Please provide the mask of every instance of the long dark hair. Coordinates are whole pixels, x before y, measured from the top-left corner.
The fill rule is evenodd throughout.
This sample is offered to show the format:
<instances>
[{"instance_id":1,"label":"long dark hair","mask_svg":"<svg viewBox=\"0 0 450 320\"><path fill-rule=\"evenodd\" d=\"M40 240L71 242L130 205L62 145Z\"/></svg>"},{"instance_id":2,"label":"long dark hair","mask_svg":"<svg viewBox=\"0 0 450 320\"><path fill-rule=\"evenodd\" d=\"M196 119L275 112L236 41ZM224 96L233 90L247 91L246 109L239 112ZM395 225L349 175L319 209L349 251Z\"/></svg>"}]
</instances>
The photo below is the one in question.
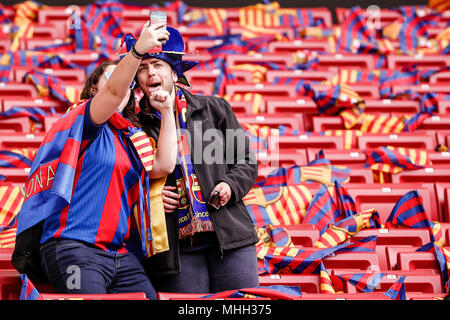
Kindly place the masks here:
<instances>
[{"instance_id":1,"label":"long dark hair","mask_svg":"<svg viewBox=\"0 0 450 320\"><path fill-rule=\"evenodd\" d=\"M107 67L111 65L116 65L120 62L118 60L114 61L107 60L102 62L89 76L86 81L80 96L81 99L90 99L94 97L96 93L92 89L97 85L100 78L104 73ZM122 115L127 118L137 127L141 128L142 126L139 121L135 109L136 102L135 97L134 90L131 90L130 96L127 104L122 111Z\"/></svg>"}]
</instances>

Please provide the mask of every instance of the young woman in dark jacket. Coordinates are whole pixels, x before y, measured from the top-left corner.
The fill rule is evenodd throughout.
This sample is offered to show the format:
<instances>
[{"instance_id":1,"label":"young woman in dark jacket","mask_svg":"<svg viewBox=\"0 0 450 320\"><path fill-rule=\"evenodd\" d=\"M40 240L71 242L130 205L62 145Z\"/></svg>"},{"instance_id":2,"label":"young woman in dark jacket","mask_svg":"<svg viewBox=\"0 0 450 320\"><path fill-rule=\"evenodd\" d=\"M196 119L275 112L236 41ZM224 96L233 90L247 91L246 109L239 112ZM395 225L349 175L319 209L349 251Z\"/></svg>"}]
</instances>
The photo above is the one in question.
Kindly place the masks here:
<instances>
[{"instance_id":1,"label":"young woman in dark jacket","mask_svg":"<svg viewBox=\"0 0 450 320\"><path fill-rule=\"evenodd\" d=\"M258 286L256 249L255 244L258 240L254 226L242 200L254 184L257 176L257 162L250 148L249 141L227 101L217 97L194 95L175 85L176 82L189 85L184 73L197 63L190 61L183 61L184 41L176 29L166 27L170 34L169 39L160 52L148 53L144 55L136 76L137 81L144 95L140 102L139 120L147 134L155 139L157 148L160 123L158 112L151 106L148 98L154 90L166 90L174 98L175 104L178 138L178 161L175 171L168 177L163 193L170 250L144 261L144 266L157 291L172 292L199 292L204 293ZM215 205L211 204L215 195L218 199ZM127 47L131 47L134 41L127 41Z\"/></svg>"}]
</instances>

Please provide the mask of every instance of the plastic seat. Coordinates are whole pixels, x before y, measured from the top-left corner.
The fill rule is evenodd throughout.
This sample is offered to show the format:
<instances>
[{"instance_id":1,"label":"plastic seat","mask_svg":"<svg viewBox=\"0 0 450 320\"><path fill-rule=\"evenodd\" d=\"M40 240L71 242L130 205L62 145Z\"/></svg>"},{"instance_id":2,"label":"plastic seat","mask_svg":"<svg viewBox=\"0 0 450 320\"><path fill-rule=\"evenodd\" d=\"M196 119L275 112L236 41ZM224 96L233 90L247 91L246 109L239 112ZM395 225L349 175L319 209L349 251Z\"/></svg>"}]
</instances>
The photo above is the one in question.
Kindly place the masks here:
<instances>
[{"instance_id":1,"label":"plastic seat","mask_svg":"<svg viewBox=\"0 0 450 320\"><path fill-rule=\"evenodd\" d=\"M278 137L279 148L280 152L288 151L293 151L297 149L316 148L321 148L325 149L329 148L334 149L343 149L343 144L342 137L336 136L307 135L301 134L298 136L282 136Z\"/></svg>"},{"instance_id":2,"label":"plastic seat","mask_svg":"<svg viewBox=\"0 0 450 320\"><path fill-rule=\"evenodd\" d=\"M300 286L301 292L316 293L320 293L320 280L319 275L311 274L271 274L269 275L260 275L259 280L260 286L282 285L293 286Z\"/></svg>"},{"instance_id":3,"label":"plastic seat","mask_svg":"<svg viewBox=\"0 0 450 320\"><path fill-rule=\"evenodd\" d=\"M263 54L259 53L254 54L230 54L226 56L226 63L228 67L231 67L240 64L253 63L259 63L268 62L279 63L284 66L289 67L287 68L293 67L293 59L292 55L288 54L284 55L271 53L265 53Z\"/></svg>"},{"instance_id":4,"label":"plastic seat","mask_svg":"<svg viewBox=\"0 0 450 320\"><path fill-rule=\"evenodd\" d=\"M298 98L284 97L277 97L273 98L267 99L266 103L267 113L274 114L302 114L304 118L305 129L312 132L312 116L318 114L317 107L315 103L312 99L305 97Z\"/></svg>"},{"instance_id":5,"label":"plastic seat","mask_svg":"<svg viewBox=\"0 0 450 320\"><path fill-rule=\"evenodd\" d=\"M41 293L41 297L45 300L148 300L144 292L137 292L133 293L122 293L100 294L68 294L46 293Z\"/></svg>"},{"instance_id":6,"label":"plastic seat","mask_svg":"<svg viewBox=\"0 0 450 320\"><path fill-rule=\"evenodd\" d=\"M416 64L420 67L432 69L438 69L450 65L450 57L446 55L427 55L421 56L399 55L387 55L387 68L392 69L400 70L409 64Z\"/></svg>"},{"instance_id":7,"label":"plastic seat","mask_svg":"<svg viewBox=\"0 0 450 320\"><path fill-rule=\"evenodd\" d=\"M351 293L329 294L321 293L317 294L311 293L304 293L304 295L302 291L302 296L300 300L390 300L390 298L386 296L382 292L370 293Z\"/></svg>"},{"instance_id":8,"label":"plastic seat","mask_svg":"<svg viewBox=\"0 0 450 320\"><path fill-rule=\"evenodd\" d=\"M207 81L213 83L215 82L220 73L220 69L204 70L196 70L194 69L187 73L187 77L191 84L195 84L196 82L203 81ZM251 72L245 71L233 71L233 73L236 77L239 80L244 82L251 83L252 81L252 77Z\"/></svg>"},{"instance_id":9,"label":"plastic seat","mask_svg":"<svg viewBox=\"0 0 450 320\"><path fill-rule=\"evenodd\" d=\"M332 165L336 165L345 166L351 167L351 169L360 167L362 168L367 161L367 157L363 150L357 149L344 150L334 149L323 149L325 159L330 160ZM309 162L315 159L317 153L320 149L309 148L307 151Z\"/></svg>"},{"instance_id":10,"label":"plastic seat","mask_svg":"<svg viewBox=\"0 0 450 320\"><path fill-rule=\"evenodd\" d=\"M431 168L420 169L411 171L404 171L399 173L392 176L392 183L402 183L423 182L436 183L440 182L444 182L449 183L450 181L450 168L446 165L441 166L435 166Z\"/></svg>"},{"instance_id":11,"label":"plastic seat","mask_svg":"<svg viewBox=\"0 0 450 320\"><path fill-rule=\"evenodd\" d=\"M368 113L379 112L393 112L412 113L416 113L420 111L420 105L418 101L408 100L401 100L381 99L383 100L375 99L365 99L365 107L364 111Z\"/></svg>"},{"instance_id":12,"label":"plastic seat","mask_svg":"<svg viewBox=\"0 0 450 320\"><path fill-rule=\"evenodd\" d=\"M339 53L335 54L331 54L327 55L322 54L318 55L320 69L324 69L322 68L328 69L331 67L335 67L359 69L368 69L372 70L375 67L373 55L363 54L346 54Z\"/></svg>"},{"instance_id":13,"label":"plastic seat","mask_svg":"<svg viewBox=\"0 0 450 320\"><path fill-rule=\"evenodd\" d=\"M240 114L246 115L250 115L253 114L253 103L252 101L238 100L240 101L234 100L228 100L229 103L233 111L237 116Z\"/></svg>"},{"instance_id":14,"label":"plastic seat","mask_svg":"<svg viewBox=\"0 0 450 320\"><path fill-rule=\"evenodd\" d=\"M315 243L320 237L319 230L315 229L314 225L310 224L301 224L297 225L281 225L276 227L281 227L286 229L291 239L293 244L296 246L309 247L313 247Z\"/></svg>"},{"instance_id":15,"label":"plastic seat","mask_svg":"<svg viewBox=\"0 0 450 320\"><path fill-rule=\"evenodd\" d=\"M449 85L450 83L450 72L448 71L444 71L432 75L430 76L429 81L430 84Z\"/></svg>"},{"instance_id":16,"label":"plastic seat","mask_svg":"<svg viewBox=\"0 0 450 320\"><path fill-rule=\"evenodd\" d=\"M418 133L413 132L413 133L382 134L370 134L366 133L362 136L357 137L359 149L376 148L382 146L389 146L402 147L422 149L426 149L430 150L434 149L436 145L436 141L435 137L430 135Z\"/></svg>"},{"instance_id":17,"label":"plastic seat","mask_svg":"<svg viewBox=\"0 0 450 320\"><path fill-rule=\"evenodd\" d=\"M258 83L256 84L230 84L226 85L226 89L225 90L226 94L230 95L237 94L243 94L251 92L252 93L260 93L263 97L267 98L287 96L291 97L295 97L297 95L296 90L296 85L278 85Z\"/></svg>"},{"instance_id":18,"label":"plastic seat","mask_svg":"<svg viewBox=\"0 0 450 320\"><path fill-rule=\"evenodd\" d=\"M423 121L417 129L420 133L421 130L427 130L431 131L438 130L448 130L450 127L450 116L448 115L443 114L439 114L428 118Z\"/></svg>"},{"instance_id":19,"label":"plastic seat","mask_svg":"<svg viewBox=\"0 0 450 320\"><path fill-rule=\"evenodd\" d=\"M11 44L11 40L8 38L0 38L0 53L4 53L10 51Z\"/></svg>"},{"instance_id":20,"label":"plastic seat","mask_svg":"<svg viewBox=\"0 0 450 320\"><path fill-rule=\"evenodd\" d=\"M12 97L16 98L19 97L38 98L39 96L38 92L36 88L33 84L25 83L12 82L8 83L0 83L0 96L4 99L7 97Z\"/></svg>"},{"instance_id":21,"label":"plastic seat","mask_svg":"<svg viewBox=\"0 0 450 320\"><path fill-rule=\"evenodd\" d=\"M67 84L71 82L75 82L78 85L85 82L86 78L86 74L85 74L84 70L78 69L54 69L49 68L45 69L34 69L34 70L52 75L62 80ZM25 75L29 70L29 68L23 67L15 67L15 81L19 82L22 81Z\"/></svg>"},{"instance_id":22,"label":"plastic seat","mask_svg":"<svg viewBox=\"0 0 450 320\"><path fill-rule=\"evenodd\" d=\"M326 269L334 270L339 269L347 269L365 271L380 271L378 256L376 252L356 252L354 253L338 253L334 256L329 256L323 259L323 262Z\"/></svg>"},{"instance_id":23,"label":"plastic seat","mask_svg":"<svg viewBox=\"0 0 450 320\"><path fill-rule=\"evenodd\" d=\"M19 273L15 270L0 270L0 300L17 300L20 298L20 294L22 283ZM46 283L44 284L34 283L36 289L40 292L47 292L52 293L54 292L53 288L50 284Z\"/></svg>"},{"instance_id":24,"label":"plastic seat","mask_svg":"<svg viewBox=\"0 0 450 320\"><path fill-rule=\"evenodd\" d=\"M28 134L6 133L1 135L0 136L0 149L21 148L28 148L26 147L34 148L38 148L43 140L44 134Z\"/></svg>"},{"instance_id":25,"label":"plastic seat","mask_svg":"<svg viewBox=\"0 0 450 320\"><path fill-rule=\"evenodd\" d=\"M446 114L450 113L450 100L442 100L438 101L438 108L437 112L440 114Z\"/></svg>"},{"instance_id":26,"label":"plastic seat","mask_svg":"<svg viewBox=\"0 0 450 320\"><path fill-rule=\"evenodd\" d=\"M427 229L365 229L360 231L350 239L353 241L359 241L369 236L377 235L377 245L401 246L406 245L410 246L419 247L431 241L429 233Z\"/></svg>"},{"instance_id":27,"label":"plastic seat","mask_svg":"<svg viewBox=\"0 0 450 320\"><path fill-rule=\"evenodd\" d=\"M442 292L441 278L439 274L425 274L421 275L417 274L410 274L405 277L404 285L405 283L405 292L410 292L440 293ZM383 277L378 285L374 291L377 292L385 292L390 289L393 284L398 280L398 276L395 274L389 274L389 273ZM348 293L356 293L360 291L354 286L349 283L346 287Z\"/></svg>"},{"instance_id":28,"label":"plastic seat","mask_svg":"<svg viewBox=\"0 0 450 320\"><path fill-rule=\"evenodd\" d=\"M51 108L54 108L56 112L65 113L69 106L60 100L56 100L47 98L43 98L27 99L23 97L20 97L12 99L3 99L3 111L7 111L13 107L38 107L47 110Z\"/></svg>"},{"instance_id":29,"label":"plastic seat","mask_svg":"<svg viewBox=\"0 0 450 320\"><path fill-rule=\"evenodd\" d=\"M408 300L442 300L449 294L447 293L432 293L414 292L407 292L407 294L406 295Z\"/></svg>"},{"instance_id":30,"label":"plastic seat","mask_svg":"<svg viewBox=\"0 0 450 320\"><path fill-rule=\"evenodd\" d=\"M11 262L12 253L14 249L15 248L0 248L0 270L15 270Z\"/></svg>"},{"instance_id":31,"label":"plastic seat","mask_svg":"<svg viewBox=\"0 0 450 320\"><path fill-rule=\"evenodd\" d=\"M356 83L358 84L352 84L348 85L362 98L365 99L369 98L370 99L379 99L379 89L377 85L373 84L362 84ZM329 86L327 86L319 84L311 84L312 88L318 91L324 91L329 89Z\"/></svg>"},{"instance_id":32,"label":"plastic seat","mask_svg":"<svg viewBox=\"0 0 450 320\"><path fill-rule=\"evenodd\" d=\"M2 174L5 178L4 182L9 182L17 184L25 184L28 178L29 174L29 168L2 168L2 171L1 169Z\"/></svg>"},{"instance_id":33,"label":"plastic seat","mask_svg":"<svg viewBox=\"0 0 450 320\"><path fill-rule=\"evenodd\" d=\"M201 52L208 52L207 48L208 49L215 46L223 44L223 40L219 39L197 39L193 38L195 39L188 39L186 42L187 51L192 52L198 51ZM210 30L212 30L209 28L204 31ZM208 35L205 34L205 36L209 36L209 32ZM194 71L193 69L191 72Z\"/></svg>"},{"instance_id":34,"label":"plastic seat","mask_svg":"<svg viewBox=\"0 0 450 320\"><path fill-rule=\"evenodd\" d=\"M331 48L329 42L325 40L296 39L291 42L281 41L273 41L268 44L268 49L267 49L269 53L295 53L300 50L307 50L323 52L331 52Z\"/></svg>"},{"instance_id":35,"label":"plastic seat","mask_svg":"<svg viewBox=\"0 0 450 320\"><path fill-rule=\"evenodd\" d=\"M29 133L30 131L30 121L28 117L19 117L15 118L7 119L0 120L0 133L5 132L14 132Z\"/></svg>"},{"instance_id":36,"label":"plastic seat","mask_svg":"<svg viewBox=\"0 0 450 320\"><path fill-rule=\"evenodd\" d=\"M282 116L271 114L260 114L253 116L238 116L237 118L240 124L257 124L263 126L267 126L271 128L278 129L279 125L283 125L291 129L295 130L304 131L303 119L301 116L295 115L289 116L291 117L286 116Z\"/></svg>"},{"instance_id":37,"label":"plastic seat","mask_svg":"<svg viewBox=\"0 0 450 320\"><path fill-rule=\"evenodd\" d=\"M411 190L417 190L422 198L425 211L428 217L432 221L439 221L439 213L433 188L423 187L418 180L416 184L385 184L347 185L345 186L348 192L353 198L356 204L357 210L361 211L374 208L378 211L382 223L384 223L390 214L395 205L401 197Z\"/></svg>"},{"instance_id":38,"label":"plastic seat","mask_svg":"<svg viewBox=\"0 0 450 320\"><path fill-rule=\"evenodd\" d=\"M295 165L300 166L304 166L308 164L308 160L307 159L305 150L296 150L296 152L284 152L278 153L264 154L260 152L256 154L256 157L260 167L269 167L273 168L282 167L287 168L291 167Z\"/></svg>"},{"instance_id":39,"label":"plastic seat","mask_svg":"<svg viewBox=\"0 0 450 320\"><path fill-rule=\"evenodd\" d=\"M52 24L56 27L65 27L67 23L67 20L73 11L74 10L67 6L50 6L45 8L40 9L37 13L38 23L41 24ZM85 10L85 6L77 6L80 10L80 14L83 14Z\"/></svg>"},{"instance_id":40,"label":"plastic seat","mask_svg":"<svg viewBox=\"0 0 450 320\"><path fill-rule=\"evenodd\" d=\"M402 270L408 270L429 269L433 269L437 273L439 273L439 265L434 252L398 252L397 257L397 269Z\"/></svg>"},{"instance_id":41,"label":"plastic seat","mask_svg":"<svg viewBox=\"0 0 450 320\"><path fill-rule=\"evenodd\" d=\"M428 92L439 93L446 93L446 94L450 93L450 87L447 85L434 84L430 84L424 83L426 84L416 85L396 85L392 86L392 91L394 94L404 92L409 89L420 94L424 94Z\"/></svg>"},{"instance_id":42,"label":"plastic seat","mask_svg":"<svg viewBox=\"0 0 450 320\"><path fill-rule=\"evenodd\" d=\"M273 83L277 78L284 79L284 78L291 79L302 79L310 81L322 82L323 81L331 80L335 74L334 72L326 71L290 70L268 70L266 73L266 81L269 83Z\"/></svg>"}]
</instances>

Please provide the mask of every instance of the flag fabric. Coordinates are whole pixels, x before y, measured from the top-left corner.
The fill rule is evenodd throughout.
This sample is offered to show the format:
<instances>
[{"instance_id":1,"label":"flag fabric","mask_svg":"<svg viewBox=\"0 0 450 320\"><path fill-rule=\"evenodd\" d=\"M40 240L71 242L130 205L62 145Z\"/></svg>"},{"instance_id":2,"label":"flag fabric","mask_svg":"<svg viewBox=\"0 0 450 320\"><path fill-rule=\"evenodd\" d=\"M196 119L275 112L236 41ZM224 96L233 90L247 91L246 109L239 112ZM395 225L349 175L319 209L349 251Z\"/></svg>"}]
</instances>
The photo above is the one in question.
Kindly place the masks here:
<instances>
[{"instance_id":1,"label":"flag fabric","mask_svg":"<svg viewBox=\"0 0 450 320\"><path fill-rule=\"evenodd\" d=\"M349 239L360 231L367 228L381 228L381 223L380 218L378 212L374 209L369 209L341 220L333 224L329 224L328 228L314 244L314 247L321 248L327 248L335 246L344 242Z\"/></svg>"},{"instance_id":2,"label":"flag fabric","mask_svg":"<svg viewBox=\"0 0 450 320\"><path fill-rule=\"evenodd\" d=\"M423 200L417 190L412 190L400 198L392 210L386 221L385 226L387 228L409 227L410 228L423 228L429 231L431 241L436 242L441 247L443 243L443 238L436 238L434 231L434 227L432 223L428 218L423 205Z\"/></svg>"},{"instance_id":3,"label":"flag fabric","mask_svg":"<svg viewBox=\"0 0 450 320\"><path fill-rule=\"evenodd\" d=\"M42 108L36 107L25 107L15 106L5 111L0 113L0 119L10 119L20 117L28 117L35 122L42 121L48 116L54 115L56 114L54 108L50 108L48 112Z\"/></svg>"},{"instance_id":4,"label":"flag fabric","mask_svg":"<svg viewBox=\"0 0 450 320\"><path fill-rule=\"evenodd\" d=\"M305 184L297 184L295 185L268 187L255 187L242 199L247 209L254 224L259 227L267 225L290 225L302 223L306 211L313 196Z\"/></svg>"},{"instance_id":5,"label":"flag fabric","mask_svg":"<svg viewBox=\"0 0 450 320\"><path fill-rule=\"evenodd\" d=\"M20 295L19 299L22 300L43 300L43 299L40 293L36 288L29 278L24 274L20 274L20 276L22 283Z\"/></svg>"},{"instance_id":6,"label":"flag fabric","mask_svg":"<svg viewBox=\"0 0 450 320\"><path fill-rule=\"evenodd\" d=\"M5 185L0 185L0 227L4 227L8 226L11 222L17 215L20 210L24 200L24 192L23 188L19 186Z\"/></svg>"},{"instance_id":7,"label":"flag fabric","mask_svg":"<svg viewBox=\"0 0 450 320\"><path fill-rule=\"evenodd\" d=\"M288 232L285 228L269 225L265 225L267 226L259 227L255 226L255 229L258 235L259 240L256 246L260 246L273 247L273 246L284 247L293 246L291 238Z\"/></svg>"},{"instance_id":8,"label":"flag fabric","mask_svg":"<svg viewBox=\"0 0 450 320\"><path fill-rule=\"evenodd\" d=\"M20 149L0 150L0 167L13 168L27 168L31 167L32 161L34 157L35 152L32 151L25 148Z\"/></svg>"},{"instance_id":9,"label":"flag fabric","mask_svg":"<svg viewBox=\"0 0 450 320\"><path fill-rule=\"evenodd\" d=\"M346 283L354 286L361 292L365 293L369 293L373 292L380 283L383 278L387 273L378 273L374 272L368 273L356 273L352 273L336 274L336 276L342 279Z\"/></svg>"},{"instance_id":10,"label":"flag fabric","mask_svg":"<svg viewBox=\"0 0 450 320\"><path fill-rule=\"evenodd\" d=\"M418 252L434 252L440 269L441 279L443 286L443 291L448 293L450 288L449 289L450 269L450 252L448 248L442 247L437 244L438 243L433 242L429 242L416 250Z\"/></svg>"},{"instance_id":11,"label":"flag fabric","mask_svg":"<svg viewBox=\"0 0 450 320\"><path fill-rule=\"evenodd\" d=\"M364 12L358 5L350 9L345 19L341 24L341 33L337 45L337 52L351 52L352 44L354 40L371 42L374 41L375 37L372 31L368 28Z\"/></svg>"},{"instance_id":12,"label":"flag fabric","mask_svg":"<svg viewBox=\"0 0 450 320\"><path fill-rule=\"evenodd\" d=\"M201 297L201 299L249 299L268 298L272 300L295 300L301 298L301 290L299 286L270 285L272 286L260 286L252 288L246 288L235 290L229 290L217 293L206 295Z\"/></svg>"},{"instance_id":13,"label":"flag fabric","mask_svg":"<svg viewBox=\"0 0 450 320\"><path fill-rule=\"evenodd\" d=\"M406 300L406 291L404 282L407 276L403 275L402 274L387 291L384 295L392 299L393 300Z\"/></svg>"}]
</instances>

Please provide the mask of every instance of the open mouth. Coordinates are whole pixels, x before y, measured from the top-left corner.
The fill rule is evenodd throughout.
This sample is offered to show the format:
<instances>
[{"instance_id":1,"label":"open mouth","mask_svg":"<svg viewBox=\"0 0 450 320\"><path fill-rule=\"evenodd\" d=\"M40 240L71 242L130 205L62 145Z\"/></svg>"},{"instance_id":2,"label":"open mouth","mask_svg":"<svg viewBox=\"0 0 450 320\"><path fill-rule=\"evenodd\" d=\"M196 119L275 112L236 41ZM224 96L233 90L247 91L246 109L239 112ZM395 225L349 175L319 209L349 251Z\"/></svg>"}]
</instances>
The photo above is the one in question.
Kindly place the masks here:
<instances>
[{"instance_id":1,"label":"open mouth","mask_svg":"<svg viewBox=\"0 0 450 320\"><path fill-rule=\"evenodd\" d=\"M150 84L148 87L149 92L153 92L159 90L161 87L161 83L152 83L154 84Z\"/></svg>"}]
</instances>

